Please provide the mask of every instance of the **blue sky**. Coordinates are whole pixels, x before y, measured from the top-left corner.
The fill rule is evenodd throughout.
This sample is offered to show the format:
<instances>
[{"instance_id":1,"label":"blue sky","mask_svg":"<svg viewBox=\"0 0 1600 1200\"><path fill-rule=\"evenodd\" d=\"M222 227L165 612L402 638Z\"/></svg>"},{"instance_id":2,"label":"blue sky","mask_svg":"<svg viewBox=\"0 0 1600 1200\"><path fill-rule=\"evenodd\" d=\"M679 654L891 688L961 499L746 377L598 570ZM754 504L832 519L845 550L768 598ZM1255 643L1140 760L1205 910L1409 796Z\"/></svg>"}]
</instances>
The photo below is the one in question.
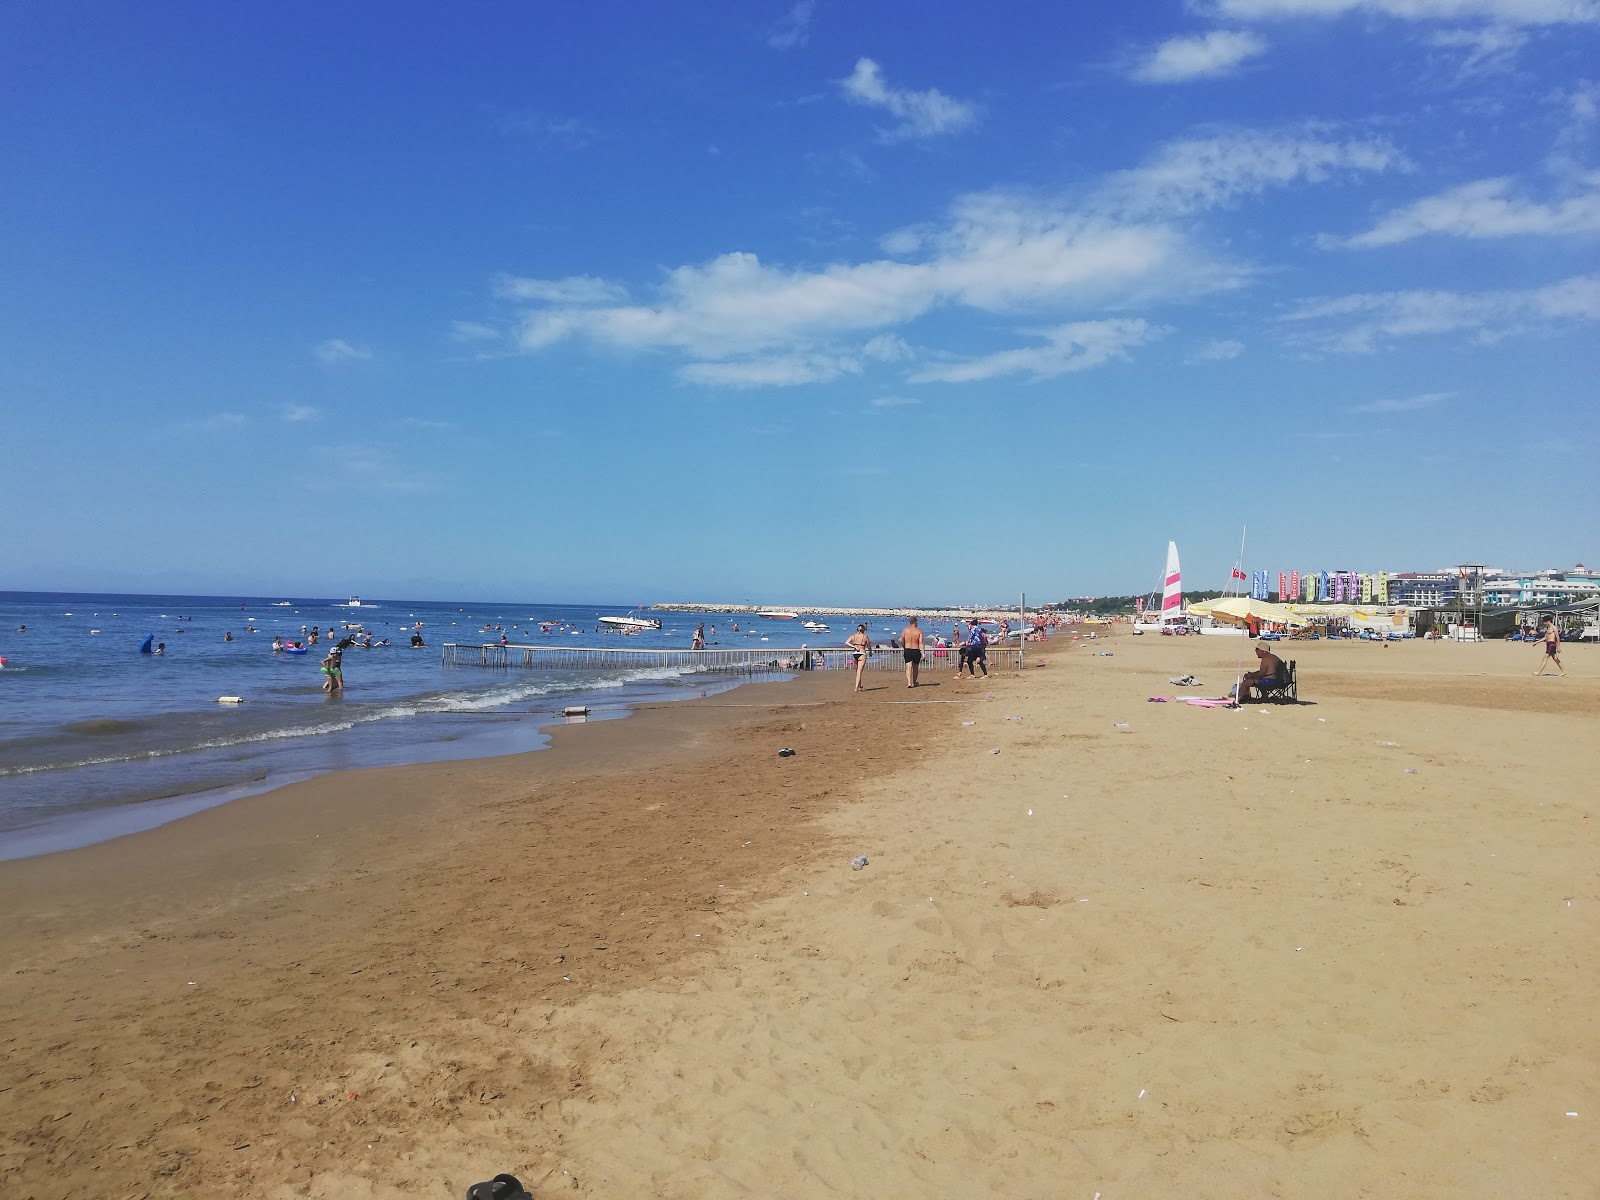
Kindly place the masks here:
<instances>
[{"instance_id":1,"label":"blue sky","mask_svg":"<svg viewBox=\"0 0 1600 1200\"><path fill-rule=\"evenodd\" d=\"M1248 523L1248 568L1408 569L1468 560L1534 567L1597 560L1600 316L1600 0L1160 0L1015 6L803 2L678 5L6 5L0 20L0 277L0 587L574 600L924 603L1145 590L1159 578L1167 538L1179 541L1190 587L1222 586Z\"/></svg>"}]
</instances>

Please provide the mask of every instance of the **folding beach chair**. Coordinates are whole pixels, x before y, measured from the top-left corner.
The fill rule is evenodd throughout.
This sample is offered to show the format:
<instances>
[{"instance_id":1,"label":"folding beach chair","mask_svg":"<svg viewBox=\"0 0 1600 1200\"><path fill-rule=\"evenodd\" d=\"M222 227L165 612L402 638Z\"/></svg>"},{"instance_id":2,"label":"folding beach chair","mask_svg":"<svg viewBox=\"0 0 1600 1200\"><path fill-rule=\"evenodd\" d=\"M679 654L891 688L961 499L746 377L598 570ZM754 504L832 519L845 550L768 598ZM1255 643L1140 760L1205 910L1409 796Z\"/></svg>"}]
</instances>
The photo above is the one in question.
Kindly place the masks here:
<instances>
[{"instance_id":1,"label":"folding beach chair","mask_svg":"<svg viewBox=\"0 0 1600 1200\"><path fill-rule=\"evenodd\" d=\"M1298 703L1298 693L1297 664L1294 659L1283 663L1281 670L1275 678L1269 681L1258 681L1254 686L1263 702L1268 701L1279 703Z\"/></svg>"}]
</instances>

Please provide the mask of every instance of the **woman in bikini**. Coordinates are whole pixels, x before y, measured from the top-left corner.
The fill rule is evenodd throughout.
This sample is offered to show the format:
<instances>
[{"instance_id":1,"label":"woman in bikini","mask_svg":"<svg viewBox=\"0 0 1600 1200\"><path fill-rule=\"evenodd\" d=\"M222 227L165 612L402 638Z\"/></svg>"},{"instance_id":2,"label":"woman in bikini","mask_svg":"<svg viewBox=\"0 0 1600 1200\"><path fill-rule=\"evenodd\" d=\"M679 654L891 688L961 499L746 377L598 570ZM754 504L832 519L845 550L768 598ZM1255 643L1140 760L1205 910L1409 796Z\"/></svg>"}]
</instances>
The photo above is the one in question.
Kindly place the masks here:
<instances>
[{"instance_id":1,"label":"woman in bikini","mask_svg":"<svg viewBox=\"0 0 1600 1200\"><path fill-rule=\"evenodd\" d=\"M865 624L861 624L846 642L854 652L853 656L856 667L854 692L863 692L862 682L864 669L871 646L871 641Z\"/></svg>"}]
</instances>

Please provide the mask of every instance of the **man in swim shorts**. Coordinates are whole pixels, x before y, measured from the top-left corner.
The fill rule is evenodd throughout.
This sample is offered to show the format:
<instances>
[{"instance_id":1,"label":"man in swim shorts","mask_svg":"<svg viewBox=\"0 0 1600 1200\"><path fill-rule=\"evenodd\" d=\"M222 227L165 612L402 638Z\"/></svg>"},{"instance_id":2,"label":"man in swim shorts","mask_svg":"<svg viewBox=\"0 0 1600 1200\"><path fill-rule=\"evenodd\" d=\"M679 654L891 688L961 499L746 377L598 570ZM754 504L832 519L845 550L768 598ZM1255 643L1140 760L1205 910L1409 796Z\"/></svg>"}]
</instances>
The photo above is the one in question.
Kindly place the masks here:
<instances>
[{"instance_id":1,"label":"man in swim shorts","mask_svg":"<svg viewBox=\"0 0 1600 1200\"><path fill-rule=\"evenodd\" d=\"M862 680L864 669L871 646L871 640L867 632L867 624L859 624L856 632L847 639L847 644L853 649L853 657L856 667L854 692L863 692Z\"/></svg>"},{"instance_id":2,"label":"man in swim shorts","mask_svg":"<svg viewBox=\"0 0 1600 1200\"><path fill-rule=\"evenodd\" d=\"M905 665L907 688L918 687L918 675L923 652L923 632L918 626L918 618L913 616L908 618L908 625L901 631L900 639Z\"/></svg>"},{"instance_id":3,"label":"man in swim shorts","mask_svg":"<svg viewBox=\"0 0 1600 1200\"><path fill-rule=\"evenodd\" d=\"M1537 675L1543 675L1547 666L1553 661L1556 665L1560 674L1565 675L1564 667L1559 657L1560 641L1560 636L1553 620L1547 620L1543 632L1544 657L1539 670L1533 673Z\"/></svg>"}]
</instances>

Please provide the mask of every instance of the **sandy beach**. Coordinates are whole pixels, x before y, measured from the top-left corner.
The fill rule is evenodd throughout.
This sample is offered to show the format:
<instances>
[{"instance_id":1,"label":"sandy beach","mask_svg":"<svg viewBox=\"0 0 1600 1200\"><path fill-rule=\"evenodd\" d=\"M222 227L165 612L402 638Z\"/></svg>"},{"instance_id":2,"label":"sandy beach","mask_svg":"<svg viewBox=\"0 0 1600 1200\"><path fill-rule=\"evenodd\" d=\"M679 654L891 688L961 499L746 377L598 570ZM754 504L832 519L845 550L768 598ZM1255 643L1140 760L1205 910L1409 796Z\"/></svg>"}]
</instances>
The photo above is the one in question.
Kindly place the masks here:
<instances>
[{"instance_id":1,"label":"sandy beach","mask_svg":"<svg viewBox=\"0 0 1600 1200\"><path fill-rule=\"evenodd\" d=\"M506 1169L537 1192L618 1197L1591 1197L1600 1174L1600 1026L1593 1001L1600 922L1594 781L1600 769L1600 650L1567 647L1568 678L1530 679L1537 651L1508 644L1293 644L1304 704L1213 711L1146 698L1227 691L1243 639L1124 637L1074 646L1060 635L1024 671L959 683L941 669L914 693L883 672L857 697L839 671L558 730L552 749L529 755L328 775L93 848L0 865L0 1195L446 1197ZM1188 672L1206 686L1179 690L1166 680Z\"/></svg>"}]
</instances>

